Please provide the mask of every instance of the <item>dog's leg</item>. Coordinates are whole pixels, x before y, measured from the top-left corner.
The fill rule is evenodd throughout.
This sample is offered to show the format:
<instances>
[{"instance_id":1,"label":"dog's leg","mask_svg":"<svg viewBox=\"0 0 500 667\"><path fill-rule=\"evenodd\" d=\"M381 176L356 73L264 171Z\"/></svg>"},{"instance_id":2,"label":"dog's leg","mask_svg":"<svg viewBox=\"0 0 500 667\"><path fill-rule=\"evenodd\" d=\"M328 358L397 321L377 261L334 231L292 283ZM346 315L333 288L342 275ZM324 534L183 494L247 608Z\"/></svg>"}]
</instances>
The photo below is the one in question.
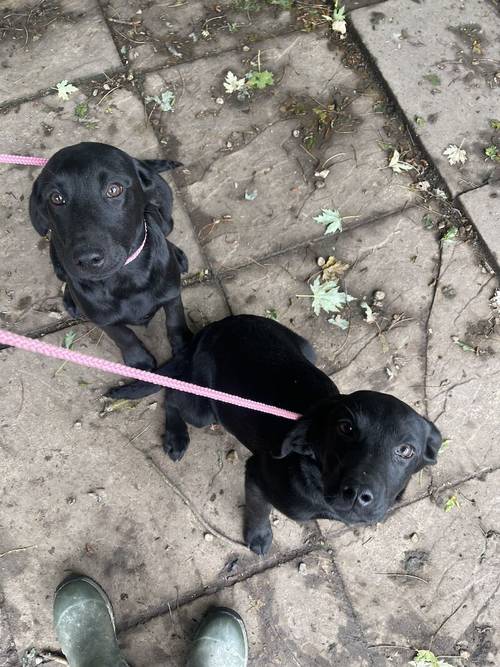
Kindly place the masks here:
<instances>
[{"instance_id":1,"label":"dog's leg","mask_svg":"<svg viewBox=\"0 0 500 667\"><path fill-rule=\"evenodd\" d=\"M271 546L273 537L272 530L269 518L272 506L267 500L261 488L258 483L256 474L257 462L256 457L254 456L248 460L246 467L245 480L245 494L244 541L252 551L259 555L265 555L269 550Z\"/></svg>"},{"instance_id":2,"label":"dog's leg","mask_svg":"<svg viewBox=\"0 0 500 667\"><path fill-rule=\"evenodd\" d=\"M165 431L163 441L163 448L165 452L174 462L180 460L187 450L189 443L189 436L187 426L184 420L182 419L181 414L171 399L171 392L166 392L165 405L166 420Z\"/></svg>"},{"instance_id":3,"label":"dog's leg","mask_svg":"<svg viewBox=\"0 0 500 667\"><path fill-rule=\"evenodd\" d=\"M180 294L167 302L164 306L166 321L167 333L172 349L172 354L175 355L191 340L192 334L187 325L185 318L184 310Z\"/></svg>"},{"instance_id":4,"label":"dog's leg","mask_svg":"<svg viewBox=\"0 0 500 667\"><path fill-rule=\"evenodd\" d=\"M104 331L115 343L119 348L122 354L124 362L127 365L144 370L151 370L155 368L156 364L156 360L146 349L133 331L124 325L111 325L101 327Z\"/></svg>"}]
</instances>

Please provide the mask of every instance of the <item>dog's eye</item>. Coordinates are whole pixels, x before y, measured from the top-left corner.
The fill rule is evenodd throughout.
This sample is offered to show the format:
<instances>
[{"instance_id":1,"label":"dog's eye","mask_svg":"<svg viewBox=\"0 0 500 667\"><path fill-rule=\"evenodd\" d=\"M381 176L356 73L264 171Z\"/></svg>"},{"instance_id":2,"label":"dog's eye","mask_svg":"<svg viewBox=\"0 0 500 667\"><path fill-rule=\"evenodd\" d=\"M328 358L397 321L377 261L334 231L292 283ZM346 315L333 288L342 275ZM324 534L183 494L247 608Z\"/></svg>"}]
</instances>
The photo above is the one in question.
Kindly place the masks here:
<instances>
[{"instance_id":1,"label":"dog's eye","mask_svg":"<svg viewBox=\"0 0 500 667\"><path fill-rule=\"evenodd\" d=\"M415 451L413 447L411 445L407 444L403 444L398 446L395 450L396 455L404 459L409 459L414 456Z\"/></svg>"},{"instance_id":2,"label":"dog's eye","mask_svg":"<svg viewBox=\"0 0 500 667\"><path fill-rule=\"evenodd\" d=\"M63 196L60 192L56 191L53 191L49 196L50 201L53 205L58 206L64 205L66 203Z\"/></svg>"},{"instance_id":3,"label":"dog's eye","mask_svg":"<svg viewBox=\"0 0 500 667\"><path fill-rule=\"evenodd\" d=\"M109 198L113 198L117 197L122 194L122 193L124 189L122 185L118 183L113 183L108 186L108 187L106 191L106 196Z\"/></svg>"},{"instance_id":4,"label":"dog's eye","mask_svg":"<svg viewBox=\"0 0 500 667\"><path fill-rule=\"evenodd\" d=\"M351 422L347 420L342 420L337 422L337 429L340 434L345 436L349 436L353 434L353 426Z\"/></svg>"}]
</instances>

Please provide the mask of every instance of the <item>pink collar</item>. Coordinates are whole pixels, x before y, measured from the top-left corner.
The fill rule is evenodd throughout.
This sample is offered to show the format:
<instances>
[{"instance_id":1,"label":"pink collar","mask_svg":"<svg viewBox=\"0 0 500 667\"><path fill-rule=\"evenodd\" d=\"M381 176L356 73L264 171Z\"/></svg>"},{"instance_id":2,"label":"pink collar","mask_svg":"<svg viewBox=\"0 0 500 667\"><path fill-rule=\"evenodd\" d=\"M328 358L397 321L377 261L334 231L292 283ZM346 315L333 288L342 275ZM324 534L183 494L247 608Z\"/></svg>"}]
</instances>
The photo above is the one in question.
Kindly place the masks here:
<instances>
[{"instance_id":1,"label":"pink collar","mask_svg":"<svg viewBox=\"0 0 500 667\"><path fill-rule=\"evenodd\" d=\"M139 256L143 249L146 243L148 231L146 222L144 219L144 238L141 244L127 259L124 264L125 266L133 261Z\"/></svg>"}]
</instances>

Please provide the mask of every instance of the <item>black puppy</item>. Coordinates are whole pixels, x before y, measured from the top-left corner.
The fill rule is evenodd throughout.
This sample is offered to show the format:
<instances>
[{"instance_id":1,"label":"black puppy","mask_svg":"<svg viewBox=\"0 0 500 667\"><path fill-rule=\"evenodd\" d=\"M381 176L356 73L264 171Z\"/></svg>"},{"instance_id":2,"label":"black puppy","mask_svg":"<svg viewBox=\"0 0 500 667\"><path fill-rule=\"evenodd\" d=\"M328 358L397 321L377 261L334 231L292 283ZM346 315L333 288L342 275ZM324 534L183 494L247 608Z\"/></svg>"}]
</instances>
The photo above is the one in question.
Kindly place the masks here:
<instances>
[{"instance_id":1,"label":"black puppy","mask_svg":"<svg viewBox=\"0 0 500 667\"><path fill-rule=\"evenodd\" d=\"M35 229L42 237L50 233L50 254L56 276L66 283L63 301L66 309L73 318L83 315L102 328L120 348L125 364L149 370L155 366L155 360L127 325L147 324L160 307L165 309L167 330L174 354L192 337L186 325L180 293L180 273L188 270L187 258L182 250L165 239L173 227L171 189L158 173L177 167L178 163L165 160L137 160L119 149L105 144L87 142L64 148L52 156L34 183L30 199L30 218Z\"/></svg>"},{"instance_id":2,"label":"black puppy","mask_svg":"<svg viewBox=\"0 0 500 667\"><path fill-rule=\"evenodd\" d=\"M314 352L306 340L270 319L247 315L239 315L211 324L196 335L189 346L158 371L162 374L282 407L304 415L296 422L169 390L166 396L166 429L163 446L173 460L181 458L189 443L186 422L197 427L219 423L255 454L247 461L246 480L245 541L253 551L262 555L269 550L273 539L269 516L272 505L290 518L300 521L322 518L338 520L348 523L374 523L382 520L391 506L402 494L411 476L428 464L434 464L442 439L436 427L403 402L389 395L370 391L341 395L329 377L314 366ZM114 398L139 398L158 391L158 387L144 382L135 382L108 392Z\"/></svg>"}]
</instances>

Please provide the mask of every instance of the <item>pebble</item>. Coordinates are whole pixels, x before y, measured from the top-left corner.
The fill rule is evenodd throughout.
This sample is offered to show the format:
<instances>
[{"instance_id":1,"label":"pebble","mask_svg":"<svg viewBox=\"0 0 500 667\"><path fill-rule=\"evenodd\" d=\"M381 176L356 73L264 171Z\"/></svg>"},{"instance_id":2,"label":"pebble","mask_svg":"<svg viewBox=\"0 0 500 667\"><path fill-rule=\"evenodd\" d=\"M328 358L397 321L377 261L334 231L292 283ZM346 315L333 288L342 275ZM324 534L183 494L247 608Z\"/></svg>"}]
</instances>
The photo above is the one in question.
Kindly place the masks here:
<instances>
[{"instance_id":1,"label":"pebble","mask_svg":"<svg viewBox=\"0 0 500 667\"><path fill-rule=\"evenodd\" d=\"M210 542L211 542L214 540L214 536L210 533L209 534L208 532L204 534L204 537L205 541Z\"/></svg>"},{"instance_id":2,"label":"pebble","mask_svg":"<svg viewBox=\"0 0 500 667\"><path fill-rule=\"evenodd\" d=\"M305 575L307 570L307 567L305 563L304 562L300 562L298 566L298 570L300 574Z\"/></svg>"},{"instance_id":3,"label":"pebble","mask_svg":"<svg viewBox=\"0 0 500 667\"><path fill-rule=\"evenodd\" d=\"M78 420L74 422L73 427L79 429L82 427L82 422L79 420Z\"/></svg>"},{"instance_id":4,"label":"pebble","mask_svg":"<svg viewBox=\"0 0 500 667\"><path fill-rule=\"evenodd\" d=\"M223 105L224 103L224 99L221 97L217 97L215 101L217 105Z\"/></svg>"},{"instance_id":5,"label":"pebble","mask_svg":"<svg viewBox=\"0 0 500 667\"><path fill-rule=\"evenodd\" d=\"M250 51L250 47L246 45L245 44L242 48L243 51L246 52Z\"/></svg>"},{"instance_id":6,"label":"pebble","mask_svg":"<svg viewBox=\"0 0 500 667\"><path fill-rule=\"evenodd\" d=\"M383 301L385 298L385 292L384 292L380 290L376 290L373 295L374 301Z\"/></svg>"},{"instance_id":7,"label":"pebble","mask_svg":"<svg viewBox=\"0 0 500 667\"><path fill-rule=\"evenodd\" d=\"M415 532L410 535L410 537L411 541L415 543L419 541L419 537L417 533Z\"/></svg>"},{"instance_id":8,"label":"pebble","mask_svg":"<svg viewBox=\"0 0 500 667\"><path fill-rule=\"evenodd\" d=\"M314 184L315 188L318 189L324 188L325 186L326 185L324 180L316 180Z\"/></svg>"},{"instance_id":9,"label":"pebble","mask_svg":"<svg viewBox=\"0 0 500 667\"><path fill-rule=\"evenodd\" d=\"M320 256L317 260L317 264L320 268L324 266L326 262L326 260L324 257Z\"/></svg>"},{"instance_id":10,"label":"pebble","mask_svg":"<svg viewBox=\"0 0 500 667\"><path fill-rule=\"evenodd\" d=\"M292 132L292 136L295 138L299 138L301 134L301 133L300 129L294 129Z\"/></svg>"}]
</instances>

